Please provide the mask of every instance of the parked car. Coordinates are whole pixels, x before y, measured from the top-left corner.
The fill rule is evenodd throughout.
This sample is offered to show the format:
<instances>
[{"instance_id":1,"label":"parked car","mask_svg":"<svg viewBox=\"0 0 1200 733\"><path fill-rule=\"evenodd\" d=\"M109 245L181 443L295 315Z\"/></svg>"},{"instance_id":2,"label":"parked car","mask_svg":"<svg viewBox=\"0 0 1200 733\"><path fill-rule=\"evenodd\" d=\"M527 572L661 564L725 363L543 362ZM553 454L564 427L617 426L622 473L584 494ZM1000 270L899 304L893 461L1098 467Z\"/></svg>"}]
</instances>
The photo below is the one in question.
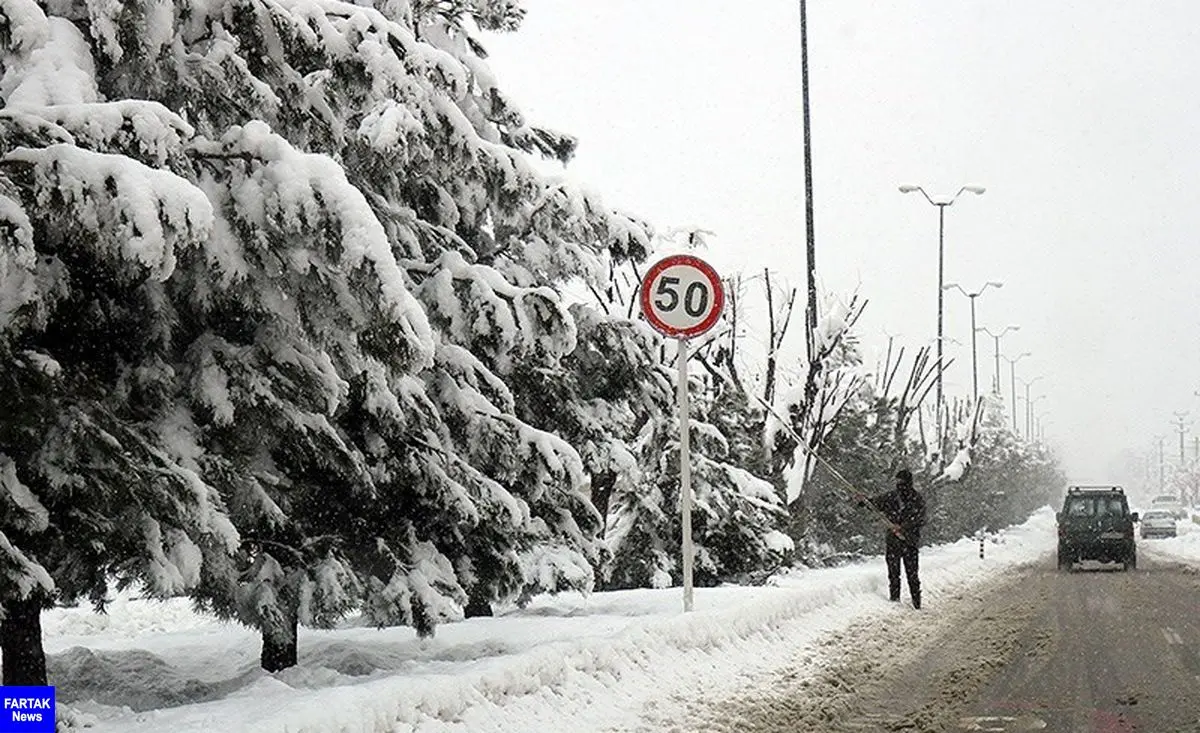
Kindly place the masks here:
<instances>
[{"instance_id":1,"label":"parked car","mask_svg":"<svg viewBox=\"0 0 1200 733\"><path fill-rule=\"evenodd\" d=\"M1164 510L1168 511L1177 519L1187 519L1188 513L1181 500L1175 495L1164 494L1157 496L1151 501L1151 510Z\"/></svg>"},{"instance_id":2,"label":"parked car","mask_svg":"<svg viewBox=\"0 0 1200 733\"><path fill-rule=\"evenodd\" d=\"M1140 526L1140 537L1144 539L1159 537L1177 537L1176 517L1169 511L1164 509L1153 509L1148 511L1141 517Z\"/></svg>"}]
</instances>

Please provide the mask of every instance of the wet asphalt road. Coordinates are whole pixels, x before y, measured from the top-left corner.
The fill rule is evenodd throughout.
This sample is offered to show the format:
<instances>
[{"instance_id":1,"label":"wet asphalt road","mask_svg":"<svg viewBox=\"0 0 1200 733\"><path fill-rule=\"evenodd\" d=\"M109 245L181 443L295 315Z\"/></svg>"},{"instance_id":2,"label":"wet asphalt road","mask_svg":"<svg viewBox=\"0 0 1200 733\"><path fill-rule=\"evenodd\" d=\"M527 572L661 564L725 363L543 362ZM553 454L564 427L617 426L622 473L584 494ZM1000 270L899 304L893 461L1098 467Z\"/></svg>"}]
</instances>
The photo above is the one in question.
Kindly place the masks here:
<instances>
[{"instance_id":1,"label":"wet asphalt road","mask_svg":"<svg viewBox=\"0 0 1200 733\"><path fill-rule=\"evenodd\" d=\"M718 733L792 733L1018 731L1069 733L1200 733L1200 570L1154 557L1152 542L1140 541L1138 570L1127 572L1094 566L1070 573L1058 571L1051 556L971 591L947 597L919 612L902 606L826 642L831 647L847 650L832 666L816 674L782 674L770 690L714 704L708 714L680 728Z\"/></svg>"},{"instance_id":2,"label":"wet asphalt road","mask_svg":"<svg viewBox=\"0 0 1200 733\"><path fill-rule=\"evenodd\" d=\"M1025 593L1035 609L1023 627L1012 629L1021 636L1007 663L983 687L960 719L960 730L1016 731L1031 730L1099 733L1200 731L1200 576L1195 569L1155 559L1148 551L1152 545L1143 541L1140 568L1132 572L1094 570L1067 574L1045 567L1031 569Z\"/></svg>"}]
</instances>

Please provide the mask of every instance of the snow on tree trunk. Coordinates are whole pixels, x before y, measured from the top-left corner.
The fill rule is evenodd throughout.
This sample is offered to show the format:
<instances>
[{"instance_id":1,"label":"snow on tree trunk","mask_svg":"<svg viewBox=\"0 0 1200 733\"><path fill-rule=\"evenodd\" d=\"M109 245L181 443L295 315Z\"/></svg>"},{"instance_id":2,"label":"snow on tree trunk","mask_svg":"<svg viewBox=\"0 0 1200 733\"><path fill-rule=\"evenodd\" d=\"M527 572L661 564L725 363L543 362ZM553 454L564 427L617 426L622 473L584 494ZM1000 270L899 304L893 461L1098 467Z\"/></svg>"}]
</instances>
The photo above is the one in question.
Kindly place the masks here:
<instances>
[{"instance_id":1,"label":"snow on tree trunk","mask_svg":"<svg viewBox=\"0 0 1200 733\"><path fill-rule=\"evenodd\" d=\"M42 643L42 630L40 620L43 603L37 596L22 599L6 600L3 605L4 616L0 623L0 664L3 668L2 682L3 686L44 686L48 684L47 678L46 659Z\"/></svg>"},{"instance_id":2,"label":"snow on tree trunk","mask_svg":"<svg viewBox=\"0 0 1200 733\"><path fill-rule=\"evenodd\" d=\"M295 614L286 613L281 627L261 630L261 639L260 665L265 671L273 673L295 666L298 662L298 620Z\"/></svg>"}]
</instances>

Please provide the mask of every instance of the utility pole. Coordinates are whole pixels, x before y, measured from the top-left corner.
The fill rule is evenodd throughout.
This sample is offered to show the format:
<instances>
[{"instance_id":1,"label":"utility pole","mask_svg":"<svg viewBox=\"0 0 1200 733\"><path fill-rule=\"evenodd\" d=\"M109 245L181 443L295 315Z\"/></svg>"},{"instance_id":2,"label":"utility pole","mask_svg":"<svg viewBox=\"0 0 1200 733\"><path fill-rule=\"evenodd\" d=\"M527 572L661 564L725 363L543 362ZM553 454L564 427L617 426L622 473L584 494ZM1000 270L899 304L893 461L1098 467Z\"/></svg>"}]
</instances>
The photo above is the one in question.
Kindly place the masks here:
<instances>
[{"instance_id":1,"label":"utility pole","mask_svg":"<svg viewBox=\"0 0 1200 733\"><path fill-rule=\"evenodd\" d=\"M812 343L815 337L817 322L817 303L815 279L815 238L813 185L809 85L809 69L807 47L807 0L800 0L800 25L802 88L802 114L805 190L807 277L807 327L808 353L810 365L815 358L815 349Z\"/></svg>"},{"instance_id":2,"label":"utility pole","mask_svg":"<svg viewBox=\"0 0 1200 733\"><path fill-rule=\"evenodd\" d=\"M1173 424L1178 433L1179 443L1179 462L1176 477L1176 494L1180 500L1186 503L1187 499L1184 496L1187 492L1184 482L1184 473L1186 460L1185 453L1185 436L1188 425L1186 418L1188 414L1186 411L1180 412L1173 412L1175 420Z\"/></svg>"},{"instance_id":3,"label":"utility pole","mask_svg":"<svg viewBox=\"0 0 1200 733\"><path fill-rule=\"evenodd\" d=\"M1185 454L1185 435L1188 424L1184 421L1188 414L1185 410L1185 412L1177 412L1173 413L1175 418L1174 426L1178 432L1179 440L1179 463L1181 470L1186 461Z\"/></svg>"},{"instance_id":4,"label":"utility pole","mask_svg":"<svg viewBox=\"0 0 1200 733\"><path fill-rule=\"evenodd\" d=\"M1165 483L1164 458L1165 437L1161 436L1157 436L1158 448L1159 476L1159 493L1162 494L1164 490Z\"/></svg>"},{"instance_id":5,"label":"utility pole","mask_svg":"<svg viewBox=\"0 0 1200 733\"><path fill-rule=\"evenodd\" d=\"M1044 376L1038 376L1033 379L1028 381L1024 380L1020 380L1025 388L1025 407L1026 411L1025 420L1025 438L1028 440L1032 439L1032 414L1033 404L1038 400L1042 399L1045 395L1040 395L1036 398L1031 398L1030 391L1032 385L1041 380Z\"/></svg>"}]
</instances>

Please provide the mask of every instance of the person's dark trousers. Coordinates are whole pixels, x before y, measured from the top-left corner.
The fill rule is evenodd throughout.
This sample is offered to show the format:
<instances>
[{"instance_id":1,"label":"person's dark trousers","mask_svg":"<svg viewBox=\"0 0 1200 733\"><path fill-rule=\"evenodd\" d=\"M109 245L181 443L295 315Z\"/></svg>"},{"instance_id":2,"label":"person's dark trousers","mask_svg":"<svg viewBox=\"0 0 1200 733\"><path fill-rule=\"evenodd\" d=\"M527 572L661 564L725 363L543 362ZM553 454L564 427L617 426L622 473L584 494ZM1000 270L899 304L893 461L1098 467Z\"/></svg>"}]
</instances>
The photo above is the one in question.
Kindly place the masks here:
<instances>
[{"instance_id":1,"label":"person's dark trousers","mask_svg":"<svg viewBox=\"0 0 1200 733\"><path fill-rule=\"evenodd\" d=\"M903 563L911 598L914 607L919 609L921 605L921 593L919 575L919 549L917 544L891 536L886 541L886 551L885 558L888 572L889 588L889 596L892 601L899 601L901 592L900 567Z\"/></svg>"}]
</instances>

